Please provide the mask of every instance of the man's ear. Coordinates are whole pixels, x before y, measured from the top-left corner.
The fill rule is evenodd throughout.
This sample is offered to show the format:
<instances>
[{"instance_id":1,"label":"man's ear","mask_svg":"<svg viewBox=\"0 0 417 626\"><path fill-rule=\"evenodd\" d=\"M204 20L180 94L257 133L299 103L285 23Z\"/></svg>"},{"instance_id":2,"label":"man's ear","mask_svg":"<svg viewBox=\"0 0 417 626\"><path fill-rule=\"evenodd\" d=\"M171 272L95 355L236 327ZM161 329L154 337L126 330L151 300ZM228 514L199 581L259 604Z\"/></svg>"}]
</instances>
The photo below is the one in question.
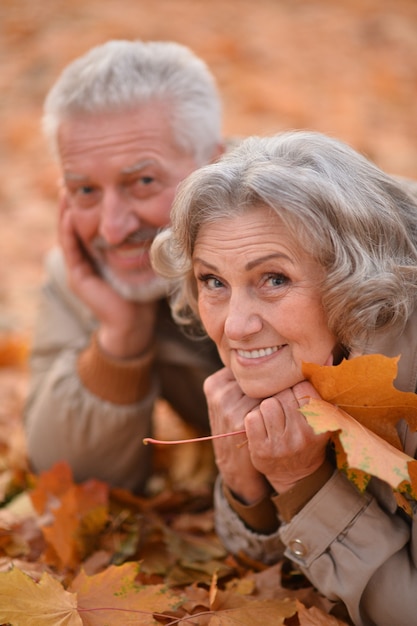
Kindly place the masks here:
<instances>
[{"instance_id":1,"label":"man's ear","mask_svg":"<svg viewBox=\"0 0 417 626\"><path fill-rule=\"evenodd\" d=\"M68 191L62 179L59 181L58 188L58 203L59 213L61 217L62 215L66 209L68 209L70 205Z\"/></svg>"},{"instance_id":2,"label":"man's ear","mask_svg":"<svg viewBox=\"0 0 417 626\"><path fill-rule=\"evenodd\" d=\"M220 156L226 152L229 152L238 146L244 138L237 136L234 137L228 137L224 142L217 144L217 150L213 159L212 162L216 161Z\"/></svg>"},{"instance_id":3,"label":"man's ear","mask_svg":"<svg viewBox=\"0 0 417 626\"><path fill-rule=\"evenodd\" d=\"M221 142L223 143L218 143L215 149L214 148L213 156L210 162L211 163L212 163L216 162L227 149L226 142Z\"/></svg>"}]
</instances>

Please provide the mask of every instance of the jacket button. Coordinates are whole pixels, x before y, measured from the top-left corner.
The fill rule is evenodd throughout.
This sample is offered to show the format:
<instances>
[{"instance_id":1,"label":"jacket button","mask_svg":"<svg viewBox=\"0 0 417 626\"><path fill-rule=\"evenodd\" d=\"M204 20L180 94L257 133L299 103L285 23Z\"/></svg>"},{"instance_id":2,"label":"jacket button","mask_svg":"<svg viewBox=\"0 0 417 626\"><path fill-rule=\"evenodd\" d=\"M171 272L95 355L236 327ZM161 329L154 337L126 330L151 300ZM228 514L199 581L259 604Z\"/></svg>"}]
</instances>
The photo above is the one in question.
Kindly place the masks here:
<instances>
[{"instance_id":1,"label":"jacket button","mask_svg":"<svg viewBox=\"0 0 417 626\"><path fill-rule=\"evenodd\" d=\"M304 545L301 540L297 539L293 539L289 544L289 548L294 555L298 557L304 557L307 553L306 547Z\"/></svg>"}]
</instances>

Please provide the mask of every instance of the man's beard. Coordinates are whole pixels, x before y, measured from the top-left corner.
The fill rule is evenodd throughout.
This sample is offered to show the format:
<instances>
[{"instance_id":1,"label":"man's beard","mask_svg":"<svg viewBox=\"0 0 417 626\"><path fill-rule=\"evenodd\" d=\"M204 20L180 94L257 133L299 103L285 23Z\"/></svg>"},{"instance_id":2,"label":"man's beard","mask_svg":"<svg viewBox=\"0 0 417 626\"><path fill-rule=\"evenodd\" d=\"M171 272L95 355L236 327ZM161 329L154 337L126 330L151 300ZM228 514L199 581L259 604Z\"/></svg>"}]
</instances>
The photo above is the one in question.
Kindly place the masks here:
<instances>
[{"instance_id":1,"label":"man's beard","mask_svg":"<svg viewBox=\"0 0 417 626\"><path fill-rule=\"evenodd\" d=\"M97 237L93 242L93 247L94 261L98 270L103 277L116 292L126 300L142 303L152 302L167 296L169 289L169 281L157 275L149 267L145 272L152 272L147 281L136 284L125 281L115 274L111 268L107 265L103 259L103 251L111 247L101 237ZM137 243L153 241L159 229L147 228L148 229L139 230L131 234L124 243Z\"/></svg>"},{"instance_id":2,"label":"man's beard","mask_svg":"<svg viewBox=\"0 0 417 626\"><path fill-rule=\"evenodd\" d=\"M98 268L103 277L118 294L127 300L141 303L145 303L155 301L167 296L169 289L169 282L165 279L157 275L153 276L145 283L135 285L124 281L114 274L110 268L105 264L97 260Z\"/></svg>"}]
</instances>

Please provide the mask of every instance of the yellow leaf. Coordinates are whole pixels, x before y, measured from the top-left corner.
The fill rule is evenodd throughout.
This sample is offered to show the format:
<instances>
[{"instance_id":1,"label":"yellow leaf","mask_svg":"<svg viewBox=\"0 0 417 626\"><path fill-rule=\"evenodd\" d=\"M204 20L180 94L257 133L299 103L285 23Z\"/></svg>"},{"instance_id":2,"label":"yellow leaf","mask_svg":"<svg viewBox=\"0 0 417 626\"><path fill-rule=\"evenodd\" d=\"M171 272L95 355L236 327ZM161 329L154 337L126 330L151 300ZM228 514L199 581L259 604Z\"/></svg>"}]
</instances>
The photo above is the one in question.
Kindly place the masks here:
<instances>
[{"instance_id":1,"label":"yellow leaf","mask_svg":"<svg viewBox=\"0 0 417 626\"><path fill-rule=\"evenodd\" d=\"M100 573L89 577L83 571L75 578L69 589L77 593L79 610L84 626L119 626L156 624L152 614L169 612L170 609L176 609L182 602L182 598L170 591L166 585L140 585L135 580L138 569L138 563L129 562L119 566L110 566Z\"/></svg>"},{"instance_id":2,"label":"yellow leaf","mask_svg":"<svg viewBox=\"0 0 417 626\"><path fill-rule=\"evenodd\" d=\"M328 432L337 432L345 454L348 466L384 480L395 489L404 481L410 482L408 467L411 458L376 435L342 410L329 403L319 399L313 399L300 409L316 433Z\"/></svg>"},{"instance_id":3,"label":"yellow leaf","mask_svg":"<svg viewBox=\"0 0 417 626\"><path fill-rule=\"evenodd\" d=\"M7 572L0 573L0 623L10 623L14 626L82 626L83 623L77 611L77 601L76 594L66 591L58 581L45 572L38 583L17 568L13 569Z\"/></svg>"},{"instance_id":4,"label":"yellow leaf","mask_svg":"<svg viewBox=\"0 0 417 626\"><path fill-rule=\"evenodd\" d=\"M286 619L292 617L296 614L296 606L295 601L290 599L278 600L248 600L238 596L239 606L235 606L231 608L226 607L216 610L209 622L209 626L252 626L255 624L262 624L262 626L280 626L284 624Z\"/></svg>"}]
</instances>

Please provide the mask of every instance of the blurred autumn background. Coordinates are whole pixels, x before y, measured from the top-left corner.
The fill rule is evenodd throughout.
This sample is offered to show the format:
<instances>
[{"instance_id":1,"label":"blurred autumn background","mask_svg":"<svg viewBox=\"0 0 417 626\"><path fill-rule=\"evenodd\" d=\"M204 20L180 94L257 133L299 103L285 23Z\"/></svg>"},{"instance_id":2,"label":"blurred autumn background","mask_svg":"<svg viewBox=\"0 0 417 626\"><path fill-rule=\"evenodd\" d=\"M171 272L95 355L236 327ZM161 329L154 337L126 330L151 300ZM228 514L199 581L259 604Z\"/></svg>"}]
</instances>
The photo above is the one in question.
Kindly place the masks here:
<instances>
[{"instance_id":1,"label":"blurred autumn background","mask_svg":"<svg viewBox=\"0 0 417 626\"><path fill-rule=\"evenodd\" d=\"M208 63L217 80L224 104L224 131L226 135L268 134L291 128L307 128L321 131L345 140L392 174L417 179L417 0L41 0L0 0L0 334L3 348L0 357L0 439L3 443L20 418L27 383L26 352L31 340L44 253L55 240L55 205L57 170L39 130L44 95L64 66L92 46L111 38L176 40L189 46Z\"/></svg>"}]
</instances>

